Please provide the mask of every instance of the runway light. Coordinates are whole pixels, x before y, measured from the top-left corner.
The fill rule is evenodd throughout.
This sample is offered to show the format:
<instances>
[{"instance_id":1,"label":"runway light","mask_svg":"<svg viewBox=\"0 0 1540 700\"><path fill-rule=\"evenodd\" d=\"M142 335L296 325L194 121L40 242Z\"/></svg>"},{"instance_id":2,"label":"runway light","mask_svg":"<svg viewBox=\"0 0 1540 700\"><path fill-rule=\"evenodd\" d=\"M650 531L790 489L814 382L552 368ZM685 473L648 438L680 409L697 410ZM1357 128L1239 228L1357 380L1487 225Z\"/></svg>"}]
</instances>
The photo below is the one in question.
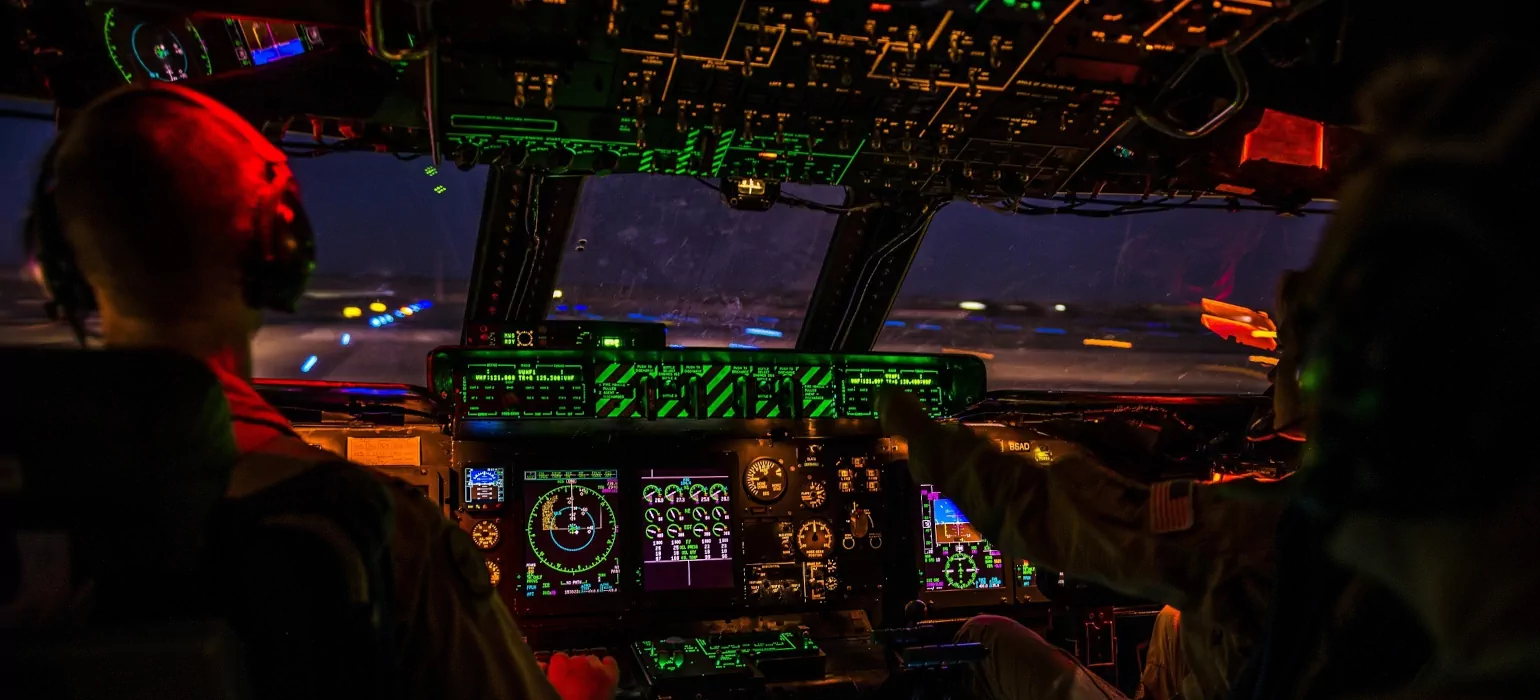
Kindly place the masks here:
<instances>
[{"instance_id":1,"label":"runway light","mask_svg":"<svg viewBox=\"0 0 1540 700\"><path fill-rule=\"evenodd\" d=\"M563 296L563 292L559 289L555 289L553 292L553 299L561 299Z\"/></svg>"},{"instance_id":2,"label":"runway light","mask_svg":"<svg viewBox=\"0 0 1540 700\"><path fill-rule=\"evenodd\" d=\"M959 303L959 308L971 311L981 311L986 309L986 305L984 303L976 301L964 301Z\"/></svg>"},{"instance_id":3,"label":"runway light","mask_svg":"<svg viewBox=\"0 0 1540 700\"><path fill-rule=\"evenodd\" d=\"M393 314L395 318L402 318L406 315L403 311L398 309Z\"/></svg>"},{"instance_id":4,"label":"runway light","mask_svg":"<svg viewBox=\"0 0 1540 700\"><path fill-rule=\"evenodd\" d=\"M341 345L346 346L350 345L351 341L351 335L348 333L343 333L340 339Z\"/></svg>"},{"instance_id":5,"label":"runway light","mask_svg":"<svg viewBox=\"0 0 1540 700\"><path fill-rule=\"evenodd\" d=\"M397 310L399 311L397 312L403 316L409 316L414 313L412 308L408 306L404 306Z\"/></svg>"},{"instance_id":6,"label":"runway light","mask_svg":"<svg viewBox=\"0 0 1540 700\"><path fill-rule=\"evenodd\" d=\"M783 332L778 330L758 328L745 328L745 334L763 337L779 338L783 337Z\"/></svg>"},{"instance_id":7,"label":"runway light","mask_svg":"<svg viewBox=\"0 0 1540 700\"><path fill-rule=\"evenodd\" d=\"M378 317L370 319L370 325L376 328L380 327L381 323L382 323Z\"/></svg>"},{"instance_id":8,"label":"runway light","mask_svg":"<svg viewBox=\"0 0 1540 700\"><path fill-rule=\"evenodd\" d=\"M318 361L318 356L312 355L302 364L301 369L302 372L307 373L311 371Z\"/></svg>"},{"instance_id":9,"label":"runway light","mask_svg":"<svg viewBox=\"0 0 1540 700\"><path fill-rule=\"evenodd\" d=\"M377 301L371 303L368 308L371 312L378 313L382 313L386 311L388 307L382 302Z\"/></svg>"},{"instance_id":10,"label":"runway light","mask_svg":"<svg viewBox=\"0 0 1540 700\"><path fill-rule=\"evenodd\" d=\"M1055 304L1053 308L1058 312L1063 312L1067 310L1066 305L1062 304Z\"/></svg>"},{"instance_id":11,"label":"runway light","mask_svg":"<svg viewBox=\"0 0 1540 700\"><path fill-rule=\"evenodd\" d=\"M432 307L433 303L427 300L420 300L416 306L419 307L419 310L424 310Z\"/></svg>"},{"instance_id":12,"label":"runway light","mask_svg":"<svg viewBox=\"0 0 1540 700\"><path fill-rule=\"evenodd\" d=\"M345 318L357 318L362 316L362 310L360 307L352 306L348 306L343 309L342 313Z\"/></svg>"},{"instance_id":13,"label":"runway light","mask_svg":"<svg viewBox=\"0 0 1540 700\"><path fill-rule=\"evenodd\" d=\"M728 347L731 349L736 349L755 350L760 349L756 346L751 344L729 343Z\"/></svg>"},{"instance_id":14,"label":"runway light","mask_svg":"<svg viewBox=\"0 0 1540 700\"><path fill-rule=\"evenodd\" d=\"M1087 338L1082 340L1083 346L1098 347L1103 347L1125 349L1129 349L1133 347L1132 342L1124 341L1103 339Z\"/></svg>"}]
</instances>

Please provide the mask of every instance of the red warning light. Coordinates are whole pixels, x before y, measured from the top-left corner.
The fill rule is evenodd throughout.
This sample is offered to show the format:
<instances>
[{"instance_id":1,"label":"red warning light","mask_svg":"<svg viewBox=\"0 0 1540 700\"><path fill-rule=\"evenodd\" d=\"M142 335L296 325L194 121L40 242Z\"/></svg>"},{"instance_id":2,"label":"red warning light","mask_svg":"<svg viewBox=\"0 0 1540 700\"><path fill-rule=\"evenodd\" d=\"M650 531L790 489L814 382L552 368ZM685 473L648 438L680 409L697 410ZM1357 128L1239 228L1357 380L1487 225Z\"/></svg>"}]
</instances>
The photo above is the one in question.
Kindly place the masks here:
<instances>
[{"instance_id":1,"label":"red warning light","mask_svg":"<svg viewBox=\"0 0 1540 700\"><path fill-rule=\"evenodd\" d=\"M1245 136L1240 163L1256 160L1265 160L1277 163L1324 169L1324 126L1319 122L1273 110L1266 109L1260 122L1254 130Z\"/></svg>"},{"instance_id":2,"label":"red warning light","mask_svg":"<svg viewBox=\"0 0 1540 700\"><path fill-rule=\"evenodd\" d=\"M869 9L872 12L889 12L892 8L891 4L887 3L871 3Z\"/></svg>"}]
</instances>

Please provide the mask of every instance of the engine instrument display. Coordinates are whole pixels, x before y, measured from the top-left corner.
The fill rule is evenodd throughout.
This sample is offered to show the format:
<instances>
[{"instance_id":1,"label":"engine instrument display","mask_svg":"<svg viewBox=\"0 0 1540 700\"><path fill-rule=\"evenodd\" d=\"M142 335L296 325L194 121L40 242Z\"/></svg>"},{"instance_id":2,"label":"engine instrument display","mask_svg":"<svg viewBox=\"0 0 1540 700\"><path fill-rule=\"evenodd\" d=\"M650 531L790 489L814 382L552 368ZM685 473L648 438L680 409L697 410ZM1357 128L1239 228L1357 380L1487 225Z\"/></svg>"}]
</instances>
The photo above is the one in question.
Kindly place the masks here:
<instances>
[{"instance_id":1,"label":"engine instrument display","mask_svg":"<svg viewBox=\"0 0 1540 700\"><path fill-rule=\"evenodd\" d=\"M497 524L489 520L478 521L473 527L470 534L473 542L477 548L484 550L490 550L496 547L502 537Z\"/></svg>"},{"instance_id":2,"label":"engine instrument display","mask_svg":"<svg viewBox=\"0 0 1540 700\"><path fill-rule=\"evenodd\" d=\"M642 562L644 590L665 591L691 589L726 589L734 586L734 570L730 516L730 475L724 470L700 469L651 469L643 472L641 478L644 537Z\"/></svg>"},{"instance_id":3,"label":"engine instrument display","mask_svg":"<svg viewBox=\"0 0 1540 700\"><path fill-rule=\"evenodd\" d=\"M464 476L464 497L465 509L470 512L482 512L500 509L505 501L505 469L498 467L467 467Z\"/></svg>"},{"instance_id":4,"label":"engine instrument display","mask_svg":"<svg viewBox=\"0 0 1540 700\"><path fill-rule=\"evenodd\" d=\"M922 484L919 491L921 526L920 576L925 594L954 591L999 589L1006 585L1007 561L978 531L956 505L929 484Z\"/></svg>"},{"instance_id":5,"label":"engine instrument display","mask_svg":"<svg viewBox=\"0 0 1540 700\"><path fill-rule=\"evenodd\" d=\"M951 414L984 397L986 372L980 359L968 355L822 354L788 351L736 351L696 348L661 350L522 350L510 348L438 349L431 358L434 389L457 396L456 411L463 418L795 419L874 418L876 394L884 387L898 387L916 394L932 416Z\"/></svg>"},{"instance_id":6,"label":"engine instrument display","mask_svg":"<svg viewBox=\"0 0 1540 700\"><path fill-rule=\"evenodd\" d=\"M527 511L524 596L529 597L609 593L620 590L620 563L616 545L618 530L613 500L618 493L618 473L614 469L524 471L524 494Z\"/></svg>"}]
</instances>

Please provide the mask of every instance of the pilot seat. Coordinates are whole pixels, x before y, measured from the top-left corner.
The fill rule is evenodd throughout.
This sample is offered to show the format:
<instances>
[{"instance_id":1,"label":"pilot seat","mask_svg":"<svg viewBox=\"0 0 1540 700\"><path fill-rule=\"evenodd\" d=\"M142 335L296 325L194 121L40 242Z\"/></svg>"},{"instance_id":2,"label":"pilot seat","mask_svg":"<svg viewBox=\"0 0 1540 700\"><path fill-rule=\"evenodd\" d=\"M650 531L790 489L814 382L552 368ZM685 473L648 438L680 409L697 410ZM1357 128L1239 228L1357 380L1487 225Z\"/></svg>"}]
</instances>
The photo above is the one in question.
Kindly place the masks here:
<instances>
[{"instance_id":1,"label":"pilot seat","mask_svg":"<svg viewBox=\"0 0 1540 700\"><path fill-rule=\"evenodd\" d=\"M390 623L382 528L362 525L389 515L359 510L327 489L330 471L322 467L231 499L231 489L253 481L235 446L229 409L215 375L193 358L165 352L0 349L0 394L7 408L0 424L0 646L11 662L0 667L0 685L8 698L225 698L353 695L386 683ZM292 495L323 490L309 499Z\"/></svg>"}]
</instances>

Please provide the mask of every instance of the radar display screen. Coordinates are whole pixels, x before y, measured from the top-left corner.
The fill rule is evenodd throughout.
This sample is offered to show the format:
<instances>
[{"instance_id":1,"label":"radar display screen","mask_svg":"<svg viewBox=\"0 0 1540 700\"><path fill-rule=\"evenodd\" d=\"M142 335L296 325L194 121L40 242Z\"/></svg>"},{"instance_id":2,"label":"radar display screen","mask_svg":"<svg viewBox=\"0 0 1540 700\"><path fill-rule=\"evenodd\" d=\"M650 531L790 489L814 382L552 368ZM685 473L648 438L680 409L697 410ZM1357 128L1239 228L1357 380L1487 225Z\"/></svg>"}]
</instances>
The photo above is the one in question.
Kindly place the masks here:
<instances>
[{"instance_id":1,"label":"radar display screen","mask_svg":"<svg viewBox=\"0 0 1540 700\"><path fill-rule=\"evenodd\" d=\"M948 413L942 390L939 370L916 368L912 369L850 368L845 371L842 389L846 417L876 417L876 399L885 387L897 387L917 396L923 406L933 417Z\"/></svg>"},{"instance_id":2,"label":"radar display screen","mask_svg":"<svg viewBox=\"0 0 1540 700\"><path fill-rule=\"evenodd\" d=\"M584 368L576 363L554 363L535 361L516 363L480 364L468 366L463 399L469 407L468 418L532 418L581 417L586 415L587 391Z\"/></svg>"},{"instance_id":3,"label":"radar display screen","mask_svg":"<svg viewBox=\"0 0 1540 700\"><path fill-rule=\"evenodd\" d=\"M475 512L493 510L501 507L505 501L505 480L503 468L486 468L468 467L464 474L464 501L466 510Z\"/></svg>"},{"instance_id":4,"label":"radar display screen","mask_svg":"<svg viewBox=\"0 0 1540 700\"><path fill-rule=\"evenodd\" d=\"M921 578L925 592L929 594L951 591L1000 589L1006 585L1007 561L974 527L953 501L944 496L931 485L922 483L920 490L921 524Z\"/></svg>"},{"instance_id":5,"label":"radar display screen","mask_svg":"<svg viewBox=\"0 0 1540 700\"><path fill-rule=\"evenodd\" d=\"M727 470L697 469L652 469L641 475L644 537L643 542L643 588L648 591L665 591L689 589L726 589L734 586L730 514L730 476Z\"/></svg>"},{"instance_id":6,"label":"radar display screen","mask_svg":"<svg viewBox=\"0 0 1540 700\"><path fill-rule=\"evenodd\" d=\"M524 597L561 596L618 592L620 588L620 565L616 544L618 531L614 500L618 493L618 476L615 470L586 469L525 471L523 490L527 507Z\"/></svg>"}]
</instances>

